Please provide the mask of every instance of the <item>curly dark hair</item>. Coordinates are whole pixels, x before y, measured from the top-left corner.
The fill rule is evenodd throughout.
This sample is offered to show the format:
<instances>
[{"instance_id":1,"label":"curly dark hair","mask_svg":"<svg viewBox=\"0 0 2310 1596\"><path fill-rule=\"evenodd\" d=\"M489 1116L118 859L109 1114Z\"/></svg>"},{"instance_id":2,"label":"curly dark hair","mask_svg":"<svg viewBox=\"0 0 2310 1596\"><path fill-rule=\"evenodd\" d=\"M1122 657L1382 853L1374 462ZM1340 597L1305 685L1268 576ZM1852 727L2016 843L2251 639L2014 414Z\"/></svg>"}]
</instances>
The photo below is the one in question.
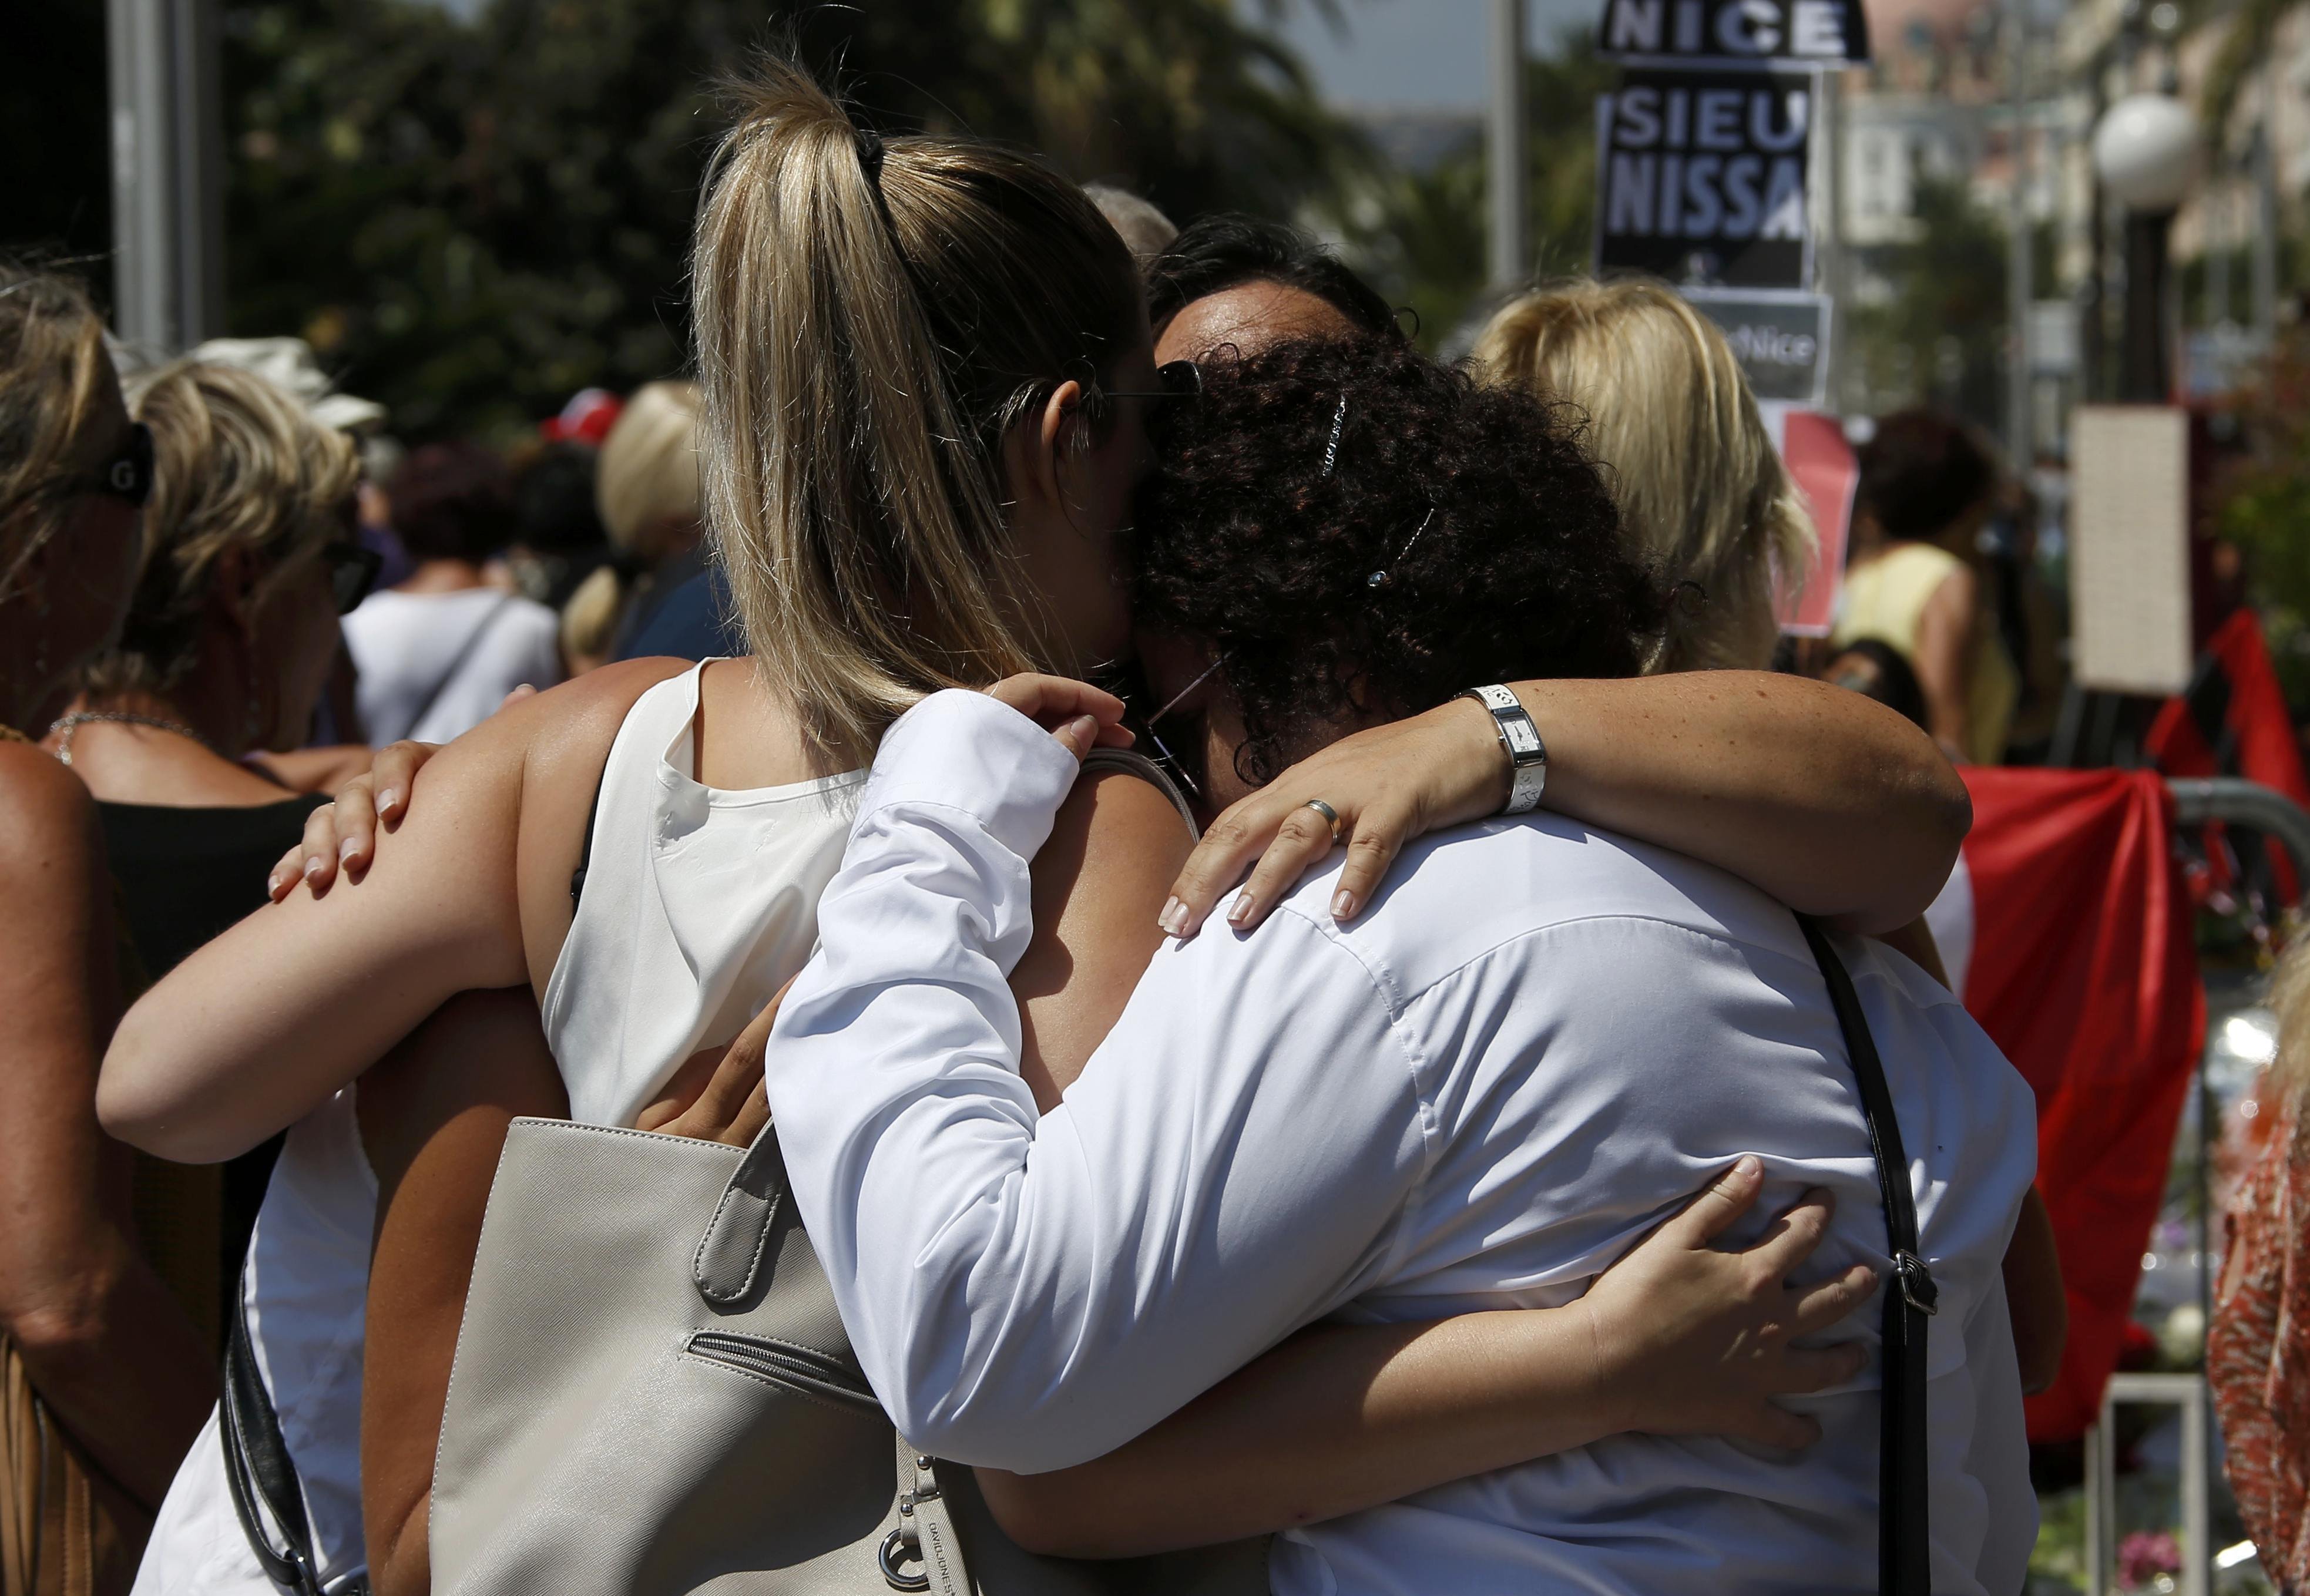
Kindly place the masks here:
<instances>
[{"instance_id":1,"label":"curly dark hair","mask_svg":"<svg viewBox=\"0 0 2310 1596\"><path fill-rule=\"evenodd\" d=\"M1616 508L1581 445L1574 415L1518 390L1485 387L1395 342L1319 340L1281 343L1243 360L1209 363L1201 400L1176 405L1161 423L1162 465L1143 490L1133 559L1140 620L1205 641L1225 656L1224 681L1247 731L1237 772L1255 785L1271 779L1344 712L1393 718L1427 709L1478 683L1530 678L1633 676L1665 618L1666 596L1654 577L1624 553Z\"/></svg>"}]
</instances>

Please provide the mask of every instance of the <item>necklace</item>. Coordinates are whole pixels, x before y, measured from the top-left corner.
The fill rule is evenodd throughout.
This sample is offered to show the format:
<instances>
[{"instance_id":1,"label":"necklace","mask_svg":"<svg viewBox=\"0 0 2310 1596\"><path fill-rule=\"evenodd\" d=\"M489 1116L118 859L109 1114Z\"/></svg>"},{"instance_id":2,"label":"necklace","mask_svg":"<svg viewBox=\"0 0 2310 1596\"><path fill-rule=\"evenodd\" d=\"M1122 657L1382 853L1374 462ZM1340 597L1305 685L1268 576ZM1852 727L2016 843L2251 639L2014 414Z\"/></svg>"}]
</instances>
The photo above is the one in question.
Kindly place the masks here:
<instances>
[{"instance_id":1,"label":"necklace","mask_svg":"<svg viewBox=\"0 0 2310 1596\"><path fill-rule=\"evenodd\" d=\"M80 726L90 724L121 724L169 732L191 740L205 749L210 746L199 733L181 722L126 712L81 711L62 716L51 723L48 732L61 736L56 757L64 765L69 767L73 762L72 745L74 733Z\"/></svg>"}]
</instances>

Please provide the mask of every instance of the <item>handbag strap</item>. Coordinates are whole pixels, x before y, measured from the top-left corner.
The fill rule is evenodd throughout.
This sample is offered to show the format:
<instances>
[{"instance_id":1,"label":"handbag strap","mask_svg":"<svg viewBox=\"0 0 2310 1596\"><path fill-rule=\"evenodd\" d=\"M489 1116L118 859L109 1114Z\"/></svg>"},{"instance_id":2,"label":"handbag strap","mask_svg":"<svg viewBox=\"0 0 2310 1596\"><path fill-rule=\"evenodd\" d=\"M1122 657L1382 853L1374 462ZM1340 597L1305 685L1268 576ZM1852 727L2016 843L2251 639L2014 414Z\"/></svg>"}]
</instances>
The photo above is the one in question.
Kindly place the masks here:
<instances>
[{"instance_id":1,"label":"handbag strap","mask_svg":"<svg viewBox=\"0 0 2310 1596\"><path fill-rule=\"evenodd\" d=\"M693 1281L703 1299L717 1307L727 1307L745 1300L755 1288L777 1214L787 1185L774 1122L764 1126L733 1172L693 1257Z\"/></svg>"},{"instance_id":2,"label":"handbag strap","mask_svg":"<svg viewBox=\"0 0 2310 1596\"><path fill-rule=\"evenodd\" d=\"M247 1293L237 1285L234 1309L228 1332L219 1410L219 1429L230 1495L248 1544L268 1579L298 1596L324 1596L300 1480L270 1396L257 1366L247 1315ZM264 1522L267 1514L278 1530L283 1545L276 1547ZM367 1581L358 1579L341 1592L366 1591Z\"/></svg>"},{"instance_id":3,"label":"handbag strap","mask_svg":"<svg viewBox=\"0 0 2310 1596\"><path fill-rule=\"evenodd\" d=\"M897 1524L883 1540L877 1556L885 1583L893 1591L931 1596L976 1596L976 1589L945 1495L937 1477L935 1462L897 1436Z\"/></svg>"},{"instance_id":4,"label":"handbag strap","mask_svg":"<svg viewBox=\"0 0 2310 1596\"><path fill-rule=\"evenodd\" d=\"M1890 1091L1862 1007L1846 968L1818 922L1800 915L1799 924L1825 979L1854 1073L1874 1158L1894 1272L1884 1295L1881 1441L1880 1472L1880 1589L1884 1596L1930 1596L1930 1573L1926 1375L1927 1320L1937 1312L1937 1288L1921 1253L1910 1174Z\"/></svg>"}]
</instances>

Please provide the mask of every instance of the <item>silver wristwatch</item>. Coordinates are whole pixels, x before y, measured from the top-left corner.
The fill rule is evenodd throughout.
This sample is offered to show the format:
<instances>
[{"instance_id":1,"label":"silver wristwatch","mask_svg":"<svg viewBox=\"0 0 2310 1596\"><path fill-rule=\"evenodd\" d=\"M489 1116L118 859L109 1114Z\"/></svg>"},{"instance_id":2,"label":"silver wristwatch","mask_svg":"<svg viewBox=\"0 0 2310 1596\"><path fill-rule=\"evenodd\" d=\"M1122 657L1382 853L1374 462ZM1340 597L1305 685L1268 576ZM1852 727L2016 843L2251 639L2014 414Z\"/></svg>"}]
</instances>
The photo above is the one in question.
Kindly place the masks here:
<instances>
[{"instance_id":1,"label":"silver wristwatch","mask_svg":"<svg viewBox=\"0 0 2310 1596\"><path fill-rule=\"evenodd\" d=\"M1498 736L1512 764L1512 785L1508 799L1501 812L1508 815L1527 812L1539 805L1547 778L1547 750L1535 724L1511 690L1504 685L1494 684L1468 690L1456 696L1474 699L1483 705L1493 717Z\"/></svg>"}]
</instances>

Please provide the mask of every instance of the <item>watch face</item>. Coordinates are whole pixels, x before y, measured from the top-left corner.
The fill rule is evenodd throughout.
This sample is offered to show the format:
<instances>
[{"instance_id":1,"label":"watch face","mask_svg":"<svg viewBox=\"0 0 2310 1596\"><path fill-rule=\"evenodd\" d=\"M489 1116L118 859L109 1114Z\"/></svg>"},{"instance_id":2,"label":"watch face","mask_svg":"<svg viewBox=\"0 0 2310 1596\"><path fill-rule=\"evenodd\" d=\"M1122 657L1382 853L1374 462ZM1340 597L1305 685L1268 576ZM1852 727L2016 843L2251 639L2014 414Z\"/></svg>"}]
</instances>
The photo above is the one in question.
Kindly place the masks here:
<instances>
[{"instance_id":1,"label":"watch face","mask_svg":"<svg viewBox=\"0 0 2310 1596\"><path fill-rule=\"evenodd\" d=\"M1500 728L1513 759L1518 762L1544 758L1544 749L1536 729L1527 716L1500 719Z\"/></svg>"}]
</instances>

